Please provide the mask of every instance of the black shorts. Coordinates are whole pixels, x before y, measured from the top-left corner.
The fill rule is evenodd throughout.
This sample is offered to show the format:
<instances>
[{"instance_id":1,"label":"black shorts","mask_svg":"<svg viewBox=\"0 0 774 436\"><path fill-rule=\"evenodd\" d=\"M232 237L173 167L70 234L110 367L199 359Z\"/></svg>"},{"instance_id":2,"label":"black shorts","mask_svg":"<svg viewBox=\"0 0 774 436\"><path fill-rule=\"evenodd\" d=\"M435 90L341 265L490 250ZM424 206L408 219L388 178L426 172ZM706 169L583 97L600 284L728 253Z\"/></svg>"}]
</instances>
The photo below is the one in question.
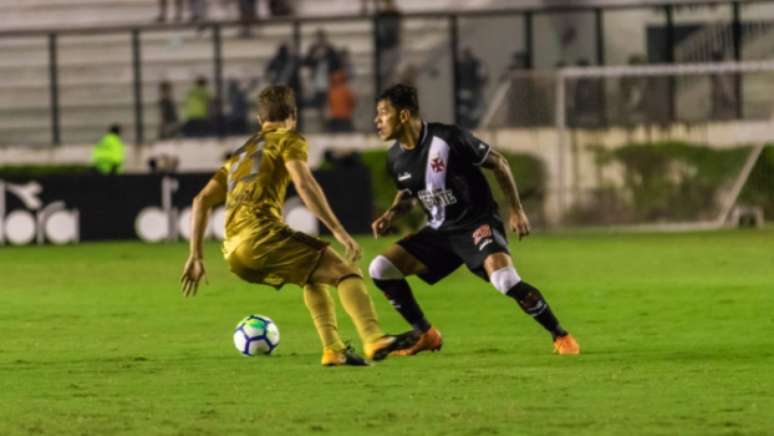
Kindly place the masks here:
<instances>
[{"instance_id":1,"label":"black shorts","mask_svg":"<svg viewBox=\"0 0 774 436\"><path fill-rule=\"evenodd\" d=\"M498 216L480 222L470 228L456 231L439 231L426 226L417 233L408 236L396 242L427 267L427 271L418 275L421 279L429 284L434 284L453 272L463 263L474 273L483 279L488 281L488 277L484 268L484 261L489 255L497 253L509 253L507 239L503 224Z\"/></svg>"}]
</instances>

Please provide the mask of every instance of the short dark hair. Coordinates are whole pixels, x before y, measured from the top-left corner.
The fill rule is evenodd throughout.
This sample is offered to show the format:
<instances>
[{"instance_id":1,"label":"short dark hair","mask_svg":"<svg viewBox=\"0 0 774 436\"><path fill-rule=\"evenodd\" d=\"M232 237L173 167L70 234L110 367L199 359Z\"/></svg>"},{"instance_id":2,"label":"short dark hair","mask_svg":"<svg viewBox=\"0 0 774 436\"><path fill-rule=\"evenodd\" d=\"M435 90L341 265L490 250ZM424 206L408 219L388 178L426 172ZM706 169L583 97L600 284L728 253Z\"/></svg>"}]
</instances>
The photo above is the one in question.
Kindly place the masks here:
<instances>
[{"instance_id":1,"label":"short dark hair","mask_svg":"<svg viewBox=\"0 0 774 436\"><path fill-rule=\"evenodd\" d=\"M118 135L120 135L122 130L120 125L116 123L113 123L115 124L110 125L108 131L111 133Z\"/></svg>"},{"instance_id":2,"label":"short dark hair","mask_svg":"<svg viewBox=\"0 0 774 436\"><path fill-rule=\"evenodd\" d=\"M412 116L417 116L419 113L419 107L416 87L403 84L396 84L383 91L379 96L377 101L386 100L390 102L398 111L405 109L409 110Z\"/></svg>"},{"instance_id":3,"label":"short dark hair","mask_svg":"<svg viewBox=\"0 0 774 436\"><path fill-rule=\"evenodd\" d=\"M287 86L270 86L261 91L258 98L258 114L262 122L271 122L284 121L292 115L296 115L296 104L293 89Z\"/></svg>"}]
</instances>

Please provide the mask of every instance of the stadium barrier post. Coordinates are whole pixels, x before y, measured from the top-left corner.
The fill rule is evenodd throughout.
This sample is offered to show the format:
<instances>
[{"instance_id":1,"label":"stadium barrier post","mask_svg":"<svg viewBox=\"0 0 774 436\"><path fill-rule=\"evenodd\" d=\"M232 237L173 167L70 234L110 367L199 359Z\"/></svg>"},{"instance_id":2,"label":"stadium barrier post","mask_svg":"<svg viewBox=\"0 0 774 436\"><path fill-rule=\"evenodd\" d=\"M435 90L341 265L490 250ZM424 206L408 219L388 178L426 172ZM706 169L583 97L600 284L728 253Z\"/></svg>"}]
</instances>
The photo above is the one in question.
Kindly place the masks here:
<instances>
[{"instance_id":1,"label":"stadium barrier post","mask_svg":"<svg viewBox=\"0 0 774 436\"><path fill-rule=\"evenodd\" d=\"M454 108L453 115L453 123L457 125L460 123L460 118L459 113L460 109L459 86L459 57L458 46L459 42L458 27L458 17L455 15L449 15L449 40L451 53L452 69L453 99Z\"/></svg>"},{"instance_id":2,"label":"stadium barrier post","mask_svg":"<svg viewBox=\"0 0 774 436\"><path fill-rule=\"evenodd\" d=\"M213 23L212 28L213 60L214 64L214 83L216 99L215 104L216 131L219 138L225 137L225 130L223 112L223 66L222 47L221 24Z\"/></svg>"},{"instance_id":3,"label":"stadium barrier post","mask_svg":"<svg viewBox=\"0 0 774 436\"><path fill-rule=\"evenodd\" d=\"M61 145L61 139L59 100L58 69L58 34L51 32L48 36L49 72L50 98L50 104L52 143L54 145Z\"/></svg>"},{"instance_id":4,"label":"stadium barrier post","mask_svg":"<svg viewBox=\"0 0 774 436\"><path fill-rule=\"evenodd\" d=\"M139 29L135 28L131 30L132 40L132 54L133 76L134 106L135 128L135 145L140 145L144 143L144 120L143 107L142 84L141 49L140 33Z\"/></svg>"}]
</instances>

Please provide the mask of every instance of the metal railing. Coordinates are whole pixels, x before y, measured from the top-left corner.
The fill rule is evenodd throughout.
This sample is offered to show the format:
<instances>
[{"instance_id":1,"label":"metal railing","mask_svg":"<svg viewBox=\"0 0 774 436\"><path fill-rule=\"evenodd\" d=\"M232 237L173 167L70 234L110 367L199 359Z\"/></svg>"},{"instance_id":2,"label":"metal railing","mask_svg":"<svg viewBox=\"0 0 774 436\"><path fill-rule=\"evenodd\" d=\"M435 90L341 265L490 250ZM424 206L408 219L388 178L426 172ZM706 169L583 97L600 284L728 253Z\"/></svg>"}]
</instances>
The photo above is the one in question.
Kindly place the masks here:
<instances>
[{"instance_id":1,"label":"metal railing","mask_svg":"<svg viewBox=\"0 0 774 436\"><path fill-rule=\"evenodd\" d=\"M72 36L92 36L96 38L110 34L129 34L131 48L130 53L132 101L134 143L144 144L149 138L145 112L147 104L143 89L147 82L143 75L143 35L154 32L169 32L204 29L210 34L212 76L214 84L214 108L215 132L219 137L226 134L223 109L224 95L224 30L236 29L243 24L237 21L188 24L159 24L155 23L118 27L92 27L76 29L63 29L0 31L0 40L33 37L47 38L48 78L50 144L63 144L62 102L61 95L62 90L60 44L61 38ZM537 8L513 8L493 10L469 11L449 14L425 13L403 14L402 20L432 19L446 21L448 48L444 49L451 65L449 90L454 107L451 122L460 122L460 91L459 56L465 35L462 19L511 17L523 27L523 69L529 70L534 66L536 39L535 17L542 15L581 12L594 12L594 64L606 65L604 16L606 12L643 8L664 12L664 27L667 43L660 57L668 62L680 61L682 50L694 52L705 46L705 36L693 36L698 42L687 42L685 46L701 48L681 49L675 38L674 5L669 3L641 5L625 5L585 7L581 5ZM755 38L762 32L769 35L771 27L767 24L762 27L754 23L743 24L739 8L750 3L774 3L770 0L734 1L708 0L694 5L727 5L732 12L729 25L722 31L724 44L733 46L733 60L740 61L745 38ZM290 39L294 52L300 55L302 48L302 32L309 26L351 21L370 22L373 30L376 26L379 16L352 15L335 17L274 18L270 20L258 20L253 24L258 27L285 26L291 28ZM372 75L370 89L363 94L373 97L381 91L385 84L385 78L381 77L381 49L379 39L371 35ZM741 92L737 100L738 112L741 117ZM737 90L742 86L737 82Z\"/></svg>"}]
</instances>

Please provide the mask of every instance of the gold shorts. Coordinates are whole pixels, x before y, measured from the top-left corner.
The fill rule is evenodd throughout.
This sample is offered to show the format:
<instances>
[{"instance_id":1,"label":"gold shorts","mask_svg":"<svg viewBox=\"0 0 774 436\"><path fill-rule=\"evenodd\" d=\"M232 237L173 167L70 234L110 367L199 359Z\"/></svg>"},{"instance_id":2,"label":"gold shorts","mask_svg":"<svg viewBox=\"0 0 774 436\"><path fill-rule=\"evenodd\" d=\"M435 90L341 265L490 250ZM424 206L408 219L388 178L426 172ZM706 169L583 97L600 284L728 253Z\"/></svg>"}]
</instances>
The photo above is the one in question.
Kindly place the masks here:
<instances>
[{"instance_id":1,"label":"gold shorts","mask_svg":"<svg viewBox=\"0 0 774 436\"><path fill-rule=\"evenodd\" d=\"M271 234L267 237L265 233L250 237L241 242L227 258L231 271L242 279L251 283L264 284L280 289L286 282L302 286L306 284L312 272L316 269L324 250L329 244L324 241L300 232L295 231L284 225L278 230L272 229Z\"/></svg>"}]
</instances>

